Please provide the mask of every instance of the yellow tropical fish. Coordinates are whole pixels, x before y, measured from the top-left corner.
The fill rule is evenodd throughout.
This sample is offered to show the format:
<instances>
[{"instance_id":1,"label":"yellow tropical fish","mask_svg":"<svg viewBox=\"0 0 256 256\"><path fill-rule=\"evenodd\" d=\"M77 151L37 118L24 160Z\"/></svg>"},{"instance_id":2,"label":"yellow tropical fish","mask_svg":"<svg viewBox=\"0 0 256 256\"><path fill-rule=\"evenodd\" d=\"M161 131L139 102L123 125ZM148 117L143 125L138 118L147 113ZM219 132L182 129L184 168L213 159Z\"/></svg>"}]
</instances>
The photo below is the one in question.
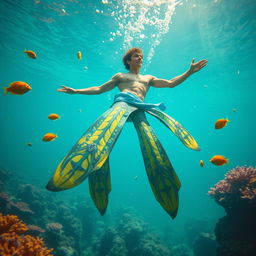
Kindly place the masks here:
<instances>
[{"instance_id":1,"label":"yellow tropical fish","mask_svg":"<svg viewBox=\"0 0 256 256\"><path fill-rule=\"evenodd\" d=\"M80 61L82 59L82 55L81 51L78 51L77 53L77 57Z\"/></svg>"}]
</instances>

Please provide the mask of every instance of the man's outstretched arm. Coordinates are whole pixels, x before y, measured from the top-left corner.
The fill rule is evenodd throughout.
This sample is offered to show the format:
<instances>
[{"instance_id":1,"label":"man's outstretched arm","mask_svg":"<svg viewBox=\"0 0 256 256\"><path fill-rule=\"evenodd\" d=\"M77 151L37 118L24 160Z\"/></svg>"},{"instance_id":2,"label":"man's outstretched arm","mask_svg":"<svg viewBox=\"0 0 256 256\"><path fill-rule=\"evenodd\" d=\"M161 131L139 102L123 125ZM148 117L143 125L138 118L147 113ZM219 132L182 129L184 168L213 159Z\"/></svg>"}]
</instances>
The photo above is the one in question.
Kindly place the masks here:
<instances>
[{"instance_id":1,"label":"man's outstretched arm","mask_svg":"<svg viewBox=\"0 0 256 256\"><path fill-rule=\"evenodd\" d=\"M103 84L99 86L90 87L82 89L76 89L62 85L61 87L62 87L61 89L57 89L57 91L66 93L71 94L80 94L91 95L95 95L99 94L112 90L117 85L118 81L119 73L112 77L112 79Z\"/></svg>"},{"instance_id":2,"label":"man's outstretched arm","mask_svg":"<svg viewBox=\"0 0 256 256\"><path fill-rule=\"evenodd\" d=\"M178 85L183 82L192 74L199 71L201 69L206 65L208 61L206 60L205 59L198 62L194 63L194 58L190 66L190 69L181 75L173 78L171 80L159 79L154 77L151 81L151 86L159 88L163 88L167 87L172 88Z\"/></svg>"}]
</instances>

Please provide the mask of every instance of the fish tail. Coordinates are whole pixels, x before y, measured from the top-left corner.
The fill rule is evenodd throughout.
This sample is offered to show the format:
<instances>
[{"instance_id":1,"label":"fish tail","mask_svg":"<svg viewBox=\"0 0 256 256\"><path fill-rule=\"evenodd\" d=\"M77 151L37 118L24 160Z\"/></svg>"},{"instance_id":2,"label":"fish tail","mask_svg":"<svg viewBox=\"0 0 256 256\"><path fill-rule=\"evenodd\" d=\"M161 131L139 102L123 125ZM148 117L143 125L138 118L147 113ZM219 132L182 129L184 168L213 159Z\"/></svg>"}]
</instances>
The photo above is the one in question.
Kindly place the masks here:
<instances>
[{"instance_id":1,"label":"fish tail","mask_svg":"<svg viewBox=\"0 0 256 256\"><path fill-rule=\"evenodd\" d=\"M8 88L10 87L5 87L3 88L4 90L4 94L7 95L9 91Z\"/></svg>"}]
</instances>

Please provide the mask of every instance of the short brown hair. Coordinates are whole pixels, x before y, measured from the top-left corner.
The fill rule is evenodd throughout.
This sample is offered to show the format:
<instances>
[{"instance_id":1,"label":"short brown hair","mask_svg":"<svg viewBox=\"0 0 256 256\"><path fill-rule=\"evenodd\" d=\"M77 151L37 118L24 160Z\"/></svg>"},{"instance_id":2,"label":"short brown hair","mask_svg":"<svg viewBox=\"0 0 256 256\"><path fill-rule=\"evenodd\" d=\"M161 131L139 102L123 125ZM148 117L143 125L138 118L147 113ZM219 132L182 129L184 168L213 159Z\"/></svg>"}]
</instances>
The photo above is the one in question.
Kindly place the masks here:
<instances>
[{"instance_id":1,"label":"short brown hair","mask_svg":"<svg viewBox=\"0 0 256 256\"><path fill-rule=\"evenodd\" d=\"M123 62L125 66L126 69L129 70L130 70L130 65L126 62L129 61L131 60L131 55L132 57L133 53L138 52L138 53L142 53L142 50L139 48L132 48L128 50L123 57Z\"/></svg>"}]
</instances>

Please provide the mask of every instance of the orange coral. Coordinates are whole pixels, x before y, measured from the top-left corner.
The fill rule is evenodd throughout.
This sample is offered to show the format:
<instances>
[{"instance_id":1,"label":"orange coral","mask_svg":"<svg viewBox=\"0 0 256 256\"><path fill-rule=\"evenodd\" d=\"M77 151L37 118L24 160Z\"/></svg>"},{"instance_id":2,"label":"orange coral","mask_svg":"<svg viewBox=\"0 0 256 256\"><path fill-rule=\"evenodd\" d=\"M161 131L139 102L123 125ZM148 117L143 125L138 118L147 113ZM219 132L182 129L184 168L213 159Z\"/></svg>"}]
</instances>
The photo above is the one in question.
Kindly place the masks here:
<instances>
[{"instance_id":1,"label":"orange coral","mask_svg":"<svg viewBox=\"0 0 256 256\"><path fill-rule=\"evenodd\" d=\"M17 234L21 234L27 231L28 229L25 224L21 221L19 219L16 215L8 215L6 216L0 215L0 234L6 233L10 233L14 232Z\"/></svg>"},{"instance_id":2,"label":"orange coral","mask_svg":"<svg viewBox=\"0 0 256 256\"><path fill-rule=\"evenodd\" d=\"M0 215L0 255L3 256L54 256L50 254L53 249L48 249L44 247L44 243L42 239L38 237L34 237L29 235L19 235L28 230L27 226L22 222L21 222L17 216L13 215L8 215L6 216Z\"/></svg>"}]
</instances>

